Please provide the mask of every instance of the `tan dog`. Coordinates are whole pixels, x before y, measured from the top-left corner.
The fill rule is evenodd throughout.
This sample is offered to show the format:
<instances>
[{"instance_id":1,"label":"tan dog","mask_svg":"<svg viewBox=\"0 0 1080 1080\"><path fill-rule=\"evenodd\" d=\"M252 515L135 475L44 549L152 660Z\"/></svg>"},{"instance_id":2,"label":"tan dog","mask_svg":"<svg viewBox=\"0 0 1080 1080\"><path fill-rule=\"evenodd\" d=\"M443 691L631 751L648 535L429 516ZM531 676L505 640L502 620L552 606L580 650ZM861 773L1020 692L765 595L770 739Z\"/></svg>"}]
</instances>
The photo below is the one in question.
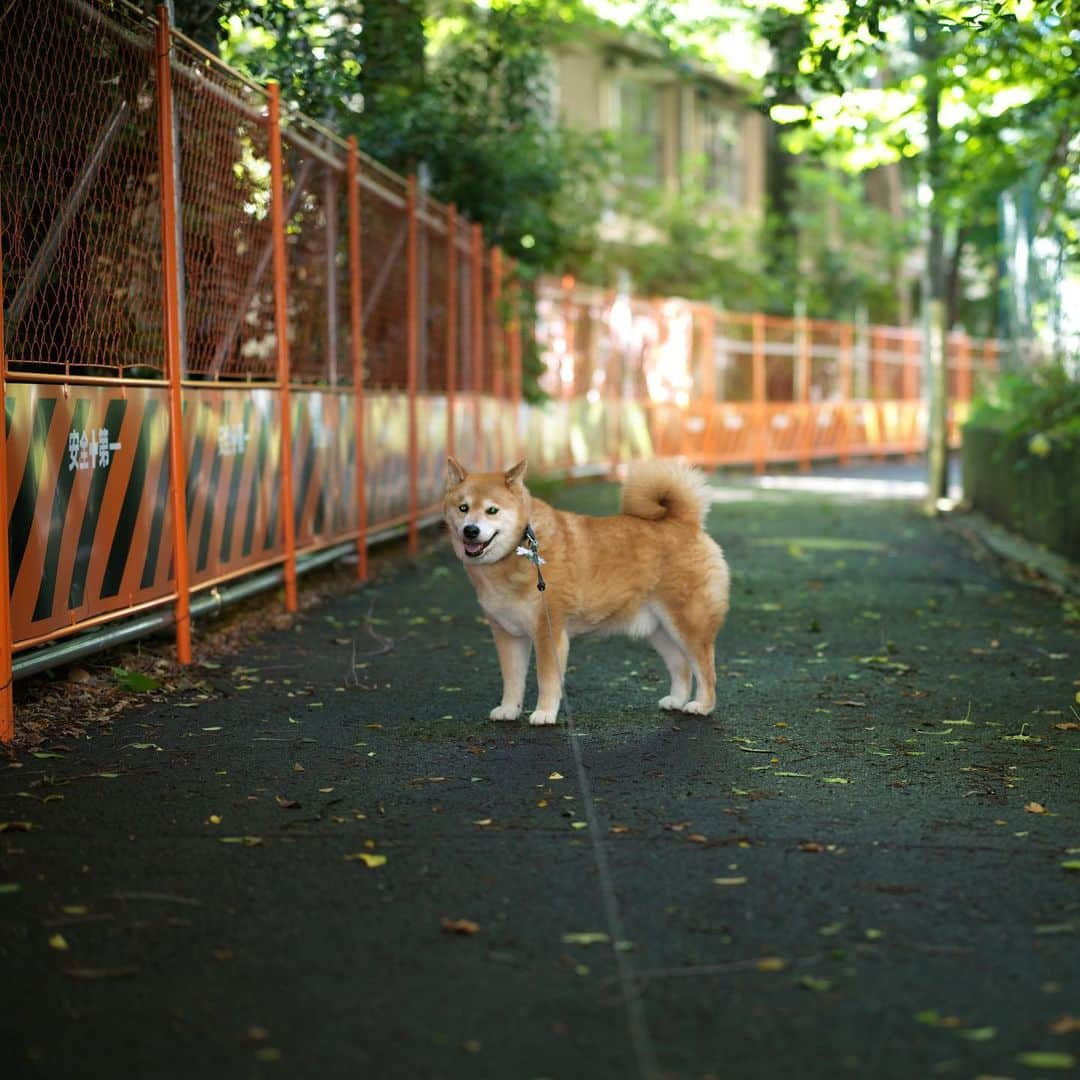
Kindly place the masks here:
<instances>
[{"instance_id":1,"label":"tan dog","mask_svg":"<svg viewBox=\"0 0 1080 1080\"><path fill-rule=\"evenodd\" d=\"M534 726L556 723L570 637L587 632L620 633L647 638L665 662L671 678L671 692L659 701L660 708L707 715L715 706L714 641L729 608L729 571L721 549L702 529L708 501L706 478L693 469L671 462L651 461L634 465L623 488L620 514L600 519L561 511L530 495L523 482L526 466L524 460L504 472L470 474L451 456L443 509L455 552L463 562L494 634L503 681L502 703L489 714L492 719L515 720L521 713L531 648L536 650L539 691L537 707L529 719ZM696 695L691 699L691 674L696 681ZM526 530L530 525L537 542L534 547ZM538 590L539 574L546 582L546 591Z\"/></svg>"}]
</instances>

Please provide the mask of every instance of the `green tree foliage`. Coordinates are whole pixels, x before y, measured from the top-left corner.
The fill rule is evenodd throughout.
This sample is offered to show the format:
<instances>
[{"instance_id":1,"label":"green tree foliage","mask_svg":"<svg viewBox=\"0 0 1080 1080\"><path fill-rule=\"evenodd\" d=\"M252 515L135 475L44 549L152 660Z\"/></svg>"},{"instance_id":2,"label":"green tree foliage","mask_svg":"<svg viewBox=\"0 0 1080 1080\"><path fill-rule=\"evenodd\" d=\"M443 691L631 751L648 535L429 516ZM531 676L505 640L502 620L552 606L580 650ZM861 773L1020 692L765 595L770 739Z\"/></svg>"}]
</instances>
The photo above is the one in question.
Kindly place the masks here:
<instances>
[{"instance_id":1,"label":"green tree foliage","mask_svg":"<svg viewBox=\"0 0 1080 1080\"><path fill-rule=\"evenodd\" d=\"M551 121L546 50L577 13L577 5L551 0L497 1L485 7L461 0L427 4L422 0L296 0L289 4L258 0L221 0L221 54L256 79L278 78L287 101L345 134L355 134L363 150L400 172L418 171L430 180L431 193L485 226L486 237L529 268L551 268L586 258L591 244L597 180L604 170L604 143L567 130Z\"/></svg>"},{"instance_id":2,"label":"green tree foliage","mask_svg":"<svg viewBox=\"0 0 1080 1080\"><path fill-rule=\"evenodd\" d=\"M1038 233L1061 242L1074 260L1080 257L1077 232L1080 92L1076 71L1080 50L1080 22L1070 0L973 3L920 0L864 0L836 5L808 0L802 4L772 4L761 13L761 29L773 46L776 60L765 97L778 121L791 123L790 150L815 154L853 172L891 162L910 163L930 189L935 214L949 239L938 274L950 324L963 316L971 329L994 332L994 288L1002 253L998 247L1000 195L1016 185L1034 183L1041 199ZM963 294L964 278L983 282L982 297Z\"/></svg>"}]
</instances>

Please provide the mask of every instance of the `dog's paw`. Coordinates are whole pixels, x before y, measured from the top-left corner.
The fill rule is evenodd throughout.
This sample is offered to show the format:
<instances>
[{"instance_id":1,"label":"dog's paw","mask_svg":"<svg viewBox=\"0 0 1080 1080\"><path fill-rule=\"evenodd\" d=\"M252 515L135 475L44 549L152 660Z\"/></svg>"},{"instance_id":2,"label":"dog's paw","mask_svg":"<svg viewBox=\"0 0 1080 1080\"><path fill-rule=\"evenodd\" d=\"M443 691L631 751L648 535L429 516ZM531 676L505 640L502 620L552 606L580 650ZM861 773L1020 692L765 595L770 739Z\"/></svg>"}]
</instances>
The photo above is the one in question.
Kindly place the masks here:
<instances>
[{"instance_id":1,"label":"dog's paw","mask_svg":"<svg viewBox=\"0 0 1080 1080\"><path fill-rule=\"evenodd\" d=\"M658 707L663 710L673 710L677 711L683 709L685 704L686 699L676 697L672 695L667 695L659 700Z\"/></svg>"},{"instance_id":2,"label":"dog's paw","mask_svg":"<svg viewBox=\"0 0 1080 1080\"><path fill-rule=\"evenodd\" d=\"M511 721L515 720L520 716L521 710L520 706L500 705L491 710L488 718L494 721Z\"/></svg>"},{"instance_id":3,"label":"dog's paw","mask_svg":"<svg viewBox=\"0 0 1080 1080\"><path fill-rule=\"evenodd\" d=\"M692 700L687 702L681 707L683 712L687 714L698 715L709 715L712 711L712 707L704 704L696 700Z\"/></svg>"},{"instance_id":4,"label":"dog's paw","mask_svg":"<svg viewBox=\"0 0 1080 1080\"><path fill-rule=\"evenodd\" d=\"M556 722L556 713L537 709L529 716L529 723L534 726L539 726L554 725Z\"/></svg>"}]
</instances>

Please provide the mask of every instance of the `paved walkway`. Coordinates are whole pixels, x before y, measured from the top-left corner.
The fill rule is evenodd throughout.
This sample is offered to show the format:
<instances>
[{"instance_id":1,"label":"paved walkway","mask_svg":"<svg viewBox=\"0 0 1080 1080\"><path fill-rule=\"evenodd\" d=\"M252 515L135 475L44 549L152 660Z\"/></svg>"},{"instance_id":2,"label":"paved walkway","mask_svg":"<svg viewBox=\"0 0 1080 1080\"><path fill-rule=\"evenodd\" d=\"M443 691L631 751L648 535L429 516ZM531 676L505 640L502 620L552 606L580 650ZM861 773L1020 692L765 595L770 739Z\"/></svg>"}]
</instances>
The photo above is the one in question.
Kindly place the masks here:
<instances>
[{"instance_id":1,"label":"paved walkway","mask_svg":"<svg viewBox=\"0 0 1080 1080\"><path fill-rule=\"evenodd\" d=\"M199 673L190 690L117 719L110 732L62 754L25 754L0 774L0 1074L7 1077L593 1078L1051 1076L1080 1054L1080 740L1075 710L1080 644L1060 601L1014 582L908 503L739 482L720 490L709 524L733 566L733 613L719 644L720 710L708 720L660 715L661 664L640 642L575 641L567 683L574 724L543 731L483 719L497 699L497 662L464 574L445 548L302 617L294 628ZM564 504L603 513L615 506L612 488L587 484L564 494Z\"/></svg>"}]
</instances>

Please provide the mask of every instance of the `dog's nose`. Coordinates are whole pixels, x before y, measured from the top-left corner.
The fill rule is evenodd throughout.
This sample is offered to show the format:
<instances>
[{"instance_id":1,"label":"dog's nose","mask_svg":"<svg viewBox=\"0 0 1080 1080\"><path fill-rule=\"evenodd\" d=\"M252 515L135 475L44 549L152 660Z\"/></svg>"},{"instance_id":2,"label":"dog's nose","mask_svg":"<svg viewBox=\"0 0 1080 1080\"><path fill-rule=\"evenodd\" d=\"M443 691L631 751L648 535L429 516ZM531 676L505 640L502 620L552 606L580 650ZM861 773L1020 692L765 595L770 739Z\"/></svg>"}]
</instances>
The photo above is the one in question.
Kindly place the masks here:
<instances>
[{"instance_id":1,"label":"dog's nose","mask_svg":"<svg viewBox=\"0 0 1080 1080\"><path fill-rule=\"evenodd\" d=\"M480 536L480 528L474 524L467 524L462 531L464 538L470 540L474 540Z\"/></svg>"}]
</instances>

